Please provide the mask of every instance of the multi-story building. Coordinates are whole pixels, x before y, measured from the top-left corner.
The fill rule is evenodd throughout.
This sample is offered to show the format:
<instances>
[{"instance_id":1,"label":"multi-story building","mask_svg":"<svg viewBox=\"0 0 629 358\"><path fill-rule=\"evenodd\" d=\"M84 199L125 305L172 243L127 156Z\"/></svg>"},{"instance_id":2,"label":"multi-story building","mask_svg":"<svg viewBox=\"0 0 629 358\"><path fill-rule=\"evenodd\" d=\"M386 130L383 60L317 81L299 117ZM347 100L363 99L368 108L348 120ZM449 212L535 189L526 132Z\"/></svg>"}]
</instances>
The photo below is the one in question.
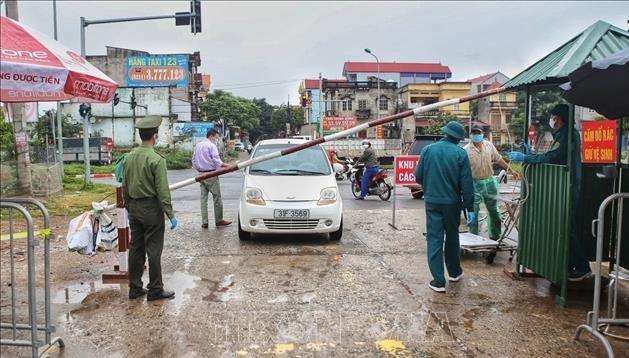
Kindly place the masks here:
<instances>
[{"instance_id":1,"label":"multi-story building","mask_svg":"<svg viewBox=\"0 0 629 358\"><path fill-rule=\"evenodd\" d=\"M358 82L367 81L372 77L379 78L384 81L390 81L395 82L401 87L413 83L428 83L436 81L442 81L451 78L452 74L449 68L439 63L412 63L380 62L379 64L375 62L344 62L343 75L349 82Z\"/></svg>"},{"instance_id":2,"label":"multi-story building","mask_svg":"<svg viewBox=\"0 0 629 358\"><path fill-rule=\"evenodd\" d=\"M516 138L512 137L509 131L509 125L514 113L517 109L517 100L515 92L509 91L476 100L476 113L473 113L474 119L479 124L490 131L492 140L495 145L515 143ZM501 87L509 78L500 72L496 72L468 80L471 85L470 94L474 94L484 91Z\"/></svg>"},{"instance_id":3,"label":"multi-story building","mask_svg":"<svg viewBox=\"0 0 629 358\"><path fill-rule=\"evenodd\" d=\"M382 117L397 113L398 108L396 91L398 83L387 81L380 81L380 93L378 93L378 82L376 78L372 77L365 81L327 80L322 80L322 110L326 117L335 117L354 118L357 125L377 118L378 114ZM382 126L379 134L377 127L357 133L358 138L399 138L400 129L395 123Z\"/></svg>"},{"instance_id":4,"label":"multi-story building","mask_svg":"<svg viewBox=\"0 0 629 358\"><path fill-rule=\"evenodd\" d=\"M398 91L402 109L411 109L454 98L459 98L468 95L470 90L470 83L466 82L444 82L435 83L418 83L403 85ZM438 117L440 113L449 113L458 117L462 123L467 123L470 119L470 114L469 103L466 102L445 107L432 111L418 114L414 117L415 134L423 134L426 127L430 126L430 120Z\"/></svg>"}]
</instances>

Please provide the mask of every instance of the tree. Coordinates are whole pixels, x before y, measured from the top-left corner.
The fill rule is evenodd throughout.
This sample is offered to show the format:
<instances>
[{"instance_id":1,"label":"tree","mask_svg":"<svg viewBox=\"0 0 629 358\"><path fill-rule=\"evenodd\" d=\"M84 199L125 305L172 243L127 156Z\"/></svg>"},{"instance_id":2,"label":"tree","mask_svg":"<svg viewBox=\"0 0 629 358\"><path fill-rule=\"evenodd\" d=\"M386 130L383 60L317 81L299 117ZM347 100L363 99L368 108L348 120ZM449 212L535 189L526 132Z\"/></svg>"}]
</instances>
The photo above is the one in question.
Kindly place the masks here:
<instances>
[{"instance_id":1,"label":"tree","mask_svg":"<svg viewBox=\"0 0 629 358\"><path fill-rule=\"evenodd\" d=\"M0 152L2 161L15 159L15 144L13 132L13 129L10 123L5 120L3 111L0 111Z\"/></svg>"},{"instance_id":2,"label":"tree","mask_svg":"<svg viewBox=\"0 0 629 358\"><path fill-rule=\"evenodd\" d=\"M242 97L235 96L228 92L220 90L216 90L207 96L206 101L201 105L201 109L206 113L208 120L214 122L224 120L227 124L239 127L244 130L249 130L258 126L261 110L253 101Z\"/></svg>"},{"instance_id":3,"label":"tree","mask_svg":"<svg viewBox=\"0 0 629 358\"><path fill-rule=\"evenodd\" d=\"M436 118L431 118L429 121L429 126L424 130L425 134L430 134L437 135L442 134L440 129L444 126L451 121L456 121L460 122L459 118L453 115L448 112L442 112L440 110Z\"/></svg>"},{"instance_id":4,"label":"tree","mask_svg":"<svg viewBox=\"0 0 629 358\"><path fill-rule=\"evenodd\" d=\"M254 143L259 139L265 136L270 135L273 131L271 124L271 117L274 110L274 107L268 103L267 103L265 98L258 99L254 97L252 101L260 108L259 126L256 127L249 130L249 134L251 142Z\"/></svg>"},{"instance_id":5,"label":"tree","mask_svg":"<svg viewBox=\"0 0 629 358\"><path fill-rule=\"evenodd\" d=\"M286 131L286 123L290 123L290 128L292 133L303 124L304 119L303 108L290 107L290 119L288 112L288 105L283 104L275 109L272 114L271 119L271 124L272 128L276 133Z\"/></svg>"}]
</instances>

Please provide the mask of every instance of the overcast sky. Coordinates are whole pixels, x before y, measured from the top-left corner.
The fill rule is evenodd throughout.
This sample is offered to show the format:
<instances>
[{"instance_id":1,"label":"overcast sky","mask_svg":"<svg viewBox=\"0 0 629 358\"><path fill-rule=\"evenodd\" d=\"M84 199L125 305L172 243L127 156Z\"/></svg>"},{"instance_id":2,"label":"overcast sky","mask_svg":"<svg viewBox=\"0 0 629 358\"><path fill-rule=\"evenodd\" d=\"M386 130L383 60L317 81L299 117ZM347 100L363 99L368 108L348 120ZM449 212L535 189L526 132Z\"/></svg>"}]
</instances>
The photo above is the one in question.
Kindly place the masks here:
<instances>
[{"instance_id":1,"label":"overcast sky","mask_svg":"<svg viewBox=\"0 0 629 358\"><path fill-rule=\"evenodd\" d=\"M596 21L602 20L624 29L628 28L629 2L441 2L202 2L203 33L193 36L188 26L175 27L173 19L88 26L86 33L88 55L104 54L106 45L143 50L153 53L179 53L201 51L201 71L212 75L212 88L231 88L233 93L247 97L263 97L273 104L285 102L289 94L296 104L299 79L318 76L319 71L326 78L340 78L344 61L373 61L362 49L369 47L384 62L440 62L450 67L454 80L463 80L498 70L509 76L515 75ZM91 19L161 15L189 10L189 1L58 1L57 5L59 40L79 54L79 16ZM21 1L19 5L20 21L53 36L52 1ZM258 84L273 81L286 81L278 85L262 86ZM253 85L258 87L237 88Z\"/></svg>"}]
</instances>

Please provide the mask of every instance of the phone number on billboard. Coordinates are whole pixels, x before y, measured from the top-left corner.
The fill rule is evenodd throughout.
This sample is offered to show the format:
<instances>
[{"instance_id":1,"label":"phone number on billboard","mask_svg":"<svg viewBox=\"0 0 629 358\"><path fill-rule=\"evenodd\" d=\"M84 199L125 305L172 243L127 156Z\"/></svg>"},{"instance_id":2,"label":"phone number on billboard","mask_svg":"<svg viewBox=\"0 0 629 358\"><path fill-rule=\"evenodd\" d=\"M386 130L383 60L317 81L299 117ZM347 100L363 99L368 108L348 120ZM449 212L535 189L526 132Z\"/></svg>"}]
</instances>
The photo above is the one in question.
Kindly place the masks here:
<instances>
[{"instance_id":1,"label":"phone number on billboard","mask_svg":"<svg viewBox=\"0 0 629 358\"><path fill-rule=\"evenodd\" d=\"M182 67L131 67L129 71L129 79L136 81L157 81L155 82L170 81L177 82L183 80L185 76L185 72Z\"/></svg>"}]
</instances>

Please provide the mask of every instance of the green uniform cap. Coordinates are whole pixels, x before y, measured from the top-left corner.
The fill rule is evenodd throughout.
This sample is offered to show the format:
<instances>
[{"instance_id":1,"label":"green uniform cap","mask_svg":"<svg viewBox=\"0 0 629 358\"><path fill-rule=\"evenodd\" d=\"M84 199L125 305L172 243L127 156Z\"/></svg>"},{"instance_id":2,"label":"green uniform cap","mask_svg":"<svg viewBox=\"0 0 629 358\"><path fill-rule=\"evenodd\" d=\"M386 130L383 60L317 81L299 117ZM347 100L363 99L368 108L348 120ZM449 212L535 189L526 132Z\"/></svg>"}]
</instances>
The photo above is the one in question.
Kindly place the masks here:
<instances>
[{"instance_id":1,"label":"green uniform cap","mask_svg":"<svg viewBox=\"0 0 629 358\"><path fill-rule=\"evenodd\" d=\"M136 123L135 127L139 129L148 129L157 128L161 125L162 119L162 117L153 115L149 115L142 118L136 121Z\"/></svg>"}]
</instances>

